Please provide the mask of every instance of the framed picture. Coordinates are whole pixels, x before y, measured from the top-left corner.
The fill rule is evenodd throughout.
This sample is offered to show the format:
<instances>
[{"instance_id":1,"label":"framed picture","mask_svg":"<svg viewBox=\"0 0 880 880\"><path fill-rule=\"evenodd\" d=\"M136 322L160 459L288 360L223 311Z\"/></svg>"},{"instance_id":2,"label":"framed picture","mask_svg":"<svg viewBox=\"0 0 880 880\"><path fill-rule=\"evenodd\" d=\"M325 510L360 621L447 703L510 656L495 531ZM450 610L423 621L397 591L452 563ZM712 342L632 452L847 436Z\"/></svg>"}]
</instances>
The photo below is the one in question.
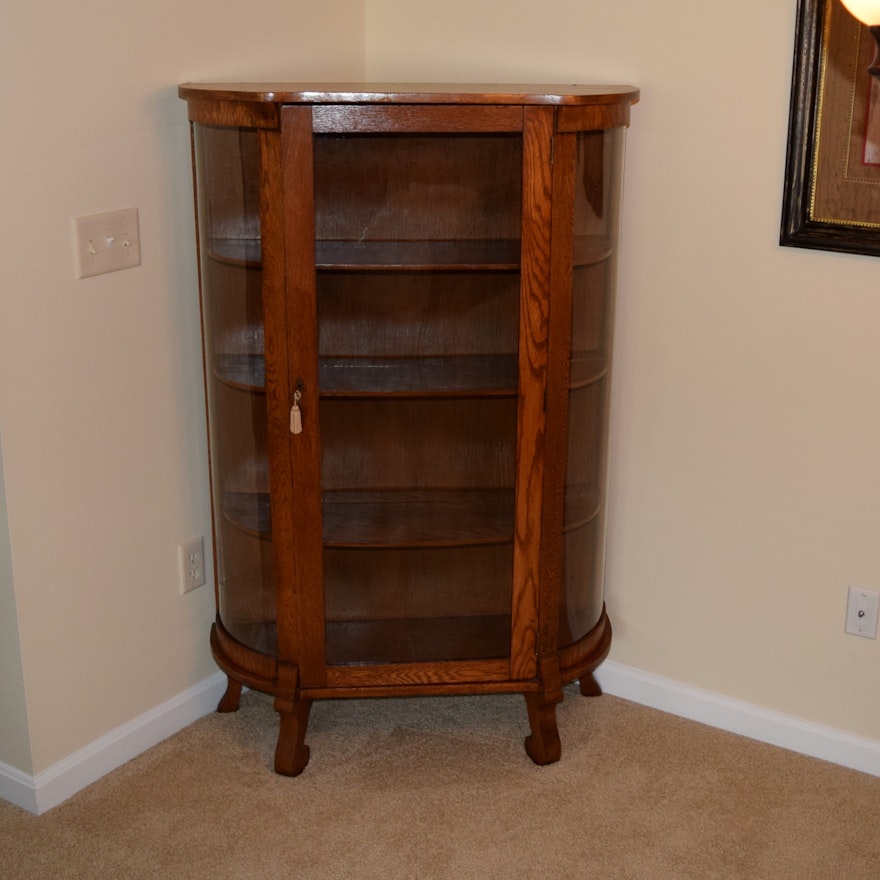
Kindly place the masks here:
<instances>
[{"instance_id":1,"label":"framed picture","mask_svg":"<svg viewBox=\"0 0 880 880\"><path fill-rule=\"evenodd\" d=\"M782 245L880 256L880 78L868 73L876 45L868 29L851 16L838 0L799 0L790 110L783 208L780 241Z\"/></svg>"}]
</instances>

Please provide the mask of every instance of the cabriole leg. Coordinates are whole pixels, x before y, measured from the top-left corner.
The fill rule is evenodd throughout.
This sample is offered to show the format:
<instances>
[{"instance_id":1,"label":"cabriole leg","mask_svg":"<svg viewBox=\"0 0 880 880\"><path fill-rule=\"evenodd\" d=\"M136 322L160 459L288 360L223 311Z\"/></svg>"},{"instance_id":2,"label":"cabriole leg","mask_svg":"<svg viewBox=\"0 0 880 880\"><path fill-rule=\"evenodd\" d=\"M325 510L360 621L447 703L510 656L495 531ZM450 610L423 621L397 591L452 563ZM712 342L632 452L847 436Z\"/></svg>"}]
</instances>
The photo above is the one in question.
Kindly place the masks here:
<instances>
[{"instance_id":1,"label":"cabriole leg","mask_svg":"<svg viewBox=\"0 0 880 880\"><path fill-rule=\"evenodd\" d=\"M580 693L586 697L594 697L602 695L602 690L593 673L586 673L580 677L579 682Z\"/></svg>"},{"instance_id":2,"label":"cabriole leg","mask_svg":"<svg viewBox=\"0 0 880 880\"><path fill-rule=\"evenodd\" d=\"M274 706L280 717L280 729L275 754L275 771L281 775L297 776L304 770L309 760L310 750L304 743L312 701L301 697L299 691L297 666L279 662L278 675L278 689Z\"/></svg>"},{"instance_id":3,"label":"cabriole leg","mask_svg":"<svg viewBox=\"0 0 880 880\"><path fill-rule=\"evenodd\" d=\"M280 716L280 728L275 754L275 771L281 775L298 776L305 768L310 758L310 749L304 743L312 701L298 698L291 701L284 701L289 707L279 707L280 699L276 699L275 706Z\"/></svg>"},{"instance_id":4,"label":"cabriole leg","mask_svg":"<svg viewBox=\"0 0 880 880\"><path fill-rule=\"evenodd\" d=\"M557 762L561 756L561 746L556 717L556 705L559 700L542 692L524 694L532 733L525 740L525 750L529 757L539 766Z\"/></svg>"},{"instance_id":5,"label":"cabriole leg","mask_svg":"<svg viewBox=\"0 0 880 880\"><path fill-rule=\"evenodd\" d=\"M217 712L222 713L236 712L239 708L242 688L242 683L227 675L227 687L225 692L218 704Z\"/></svg>"}]
</instances>

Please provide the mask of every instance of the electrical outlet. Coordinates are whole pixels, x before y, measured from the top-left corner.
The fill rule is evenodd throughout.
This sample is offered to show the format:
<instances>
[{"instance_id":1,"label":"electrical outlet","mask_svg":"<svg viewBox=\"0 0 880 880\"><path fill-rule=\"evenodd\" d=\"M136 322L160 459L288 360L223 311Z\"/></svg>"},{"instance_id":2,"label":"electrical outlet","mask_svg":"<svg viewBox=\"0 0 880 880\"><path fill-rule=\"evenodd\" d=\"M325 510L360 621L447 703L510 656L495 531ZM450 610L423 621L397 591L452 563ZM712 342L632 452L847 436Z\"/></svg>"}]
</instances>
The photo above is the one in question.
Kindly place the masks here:
<instances>
[{"instance_id":1,"label":"electrical outlet","mask_svg":"<svg viewBox=\"0 0 880 880\"><path fill-rule=\"evenodd\" d=\"M204 538L200 536L179 545L178 552L180 591L183 594L202 586L206 583L204 548Z\"/></svg>"},{"instance_id":2,"label":"electrical outlet","mask_svg":"<svg viewBox=\"0 0 880 880\"><path fill-rule=\"evenodd\" d=\"M880 612L880 593L856 587L850 586L848 595L845 631L846 633L876 640L878 629L878 612Z\"/></svg>"},{"instance_id":3,"label":"electrical outlet","mask_svg":"<svg viewBox=\"0 0 880 880\"><path fill-rule=\"evenodd\" d=\"M75 218L75 243L77 262L77 277L81 279L118 270L139 266L141 262L139 236L138 211L136 207L117 211Z\"/></svg>"}]
</instances>

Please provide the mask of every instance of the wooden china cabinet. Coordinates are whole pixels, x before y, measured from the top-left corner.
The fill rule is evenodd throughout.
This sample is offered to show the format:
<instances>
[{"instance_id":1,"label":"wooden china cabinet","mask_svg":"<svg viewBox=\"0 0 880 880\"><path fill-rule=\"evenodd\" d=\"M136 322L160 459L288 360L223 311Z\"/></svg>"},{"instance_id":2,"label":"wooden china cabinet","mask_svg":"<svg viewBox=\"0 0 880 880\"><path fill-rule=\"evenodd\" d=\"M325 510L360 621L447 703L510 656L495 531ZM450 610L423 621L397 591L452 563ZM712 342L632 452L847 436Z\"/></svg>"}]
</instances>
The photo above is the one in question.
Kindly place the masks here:
<instances>
[{"instance_id":1,"label":"wooden china cabinet","mask_svg":"<svg viewBox=\"0 0 880 880\"><path fill-rule=\"evenodd\" d=\"M603 605L604 489L615 266L624 133L638 92L631 87L270 83L182 85L192 127L212 488L217 609L211 640L213 655L230 682L218 710L236 710L242 685L272 694L281 720L274 768L296 776L309 760L305 737L311 703L325 698L516 692L524 694L531 731L524 748L537 764L561 757L555 710L565 684L578 679L585 696L600 693L592 673L608 652L612 632Z\"/></svg>"}]
</instances>

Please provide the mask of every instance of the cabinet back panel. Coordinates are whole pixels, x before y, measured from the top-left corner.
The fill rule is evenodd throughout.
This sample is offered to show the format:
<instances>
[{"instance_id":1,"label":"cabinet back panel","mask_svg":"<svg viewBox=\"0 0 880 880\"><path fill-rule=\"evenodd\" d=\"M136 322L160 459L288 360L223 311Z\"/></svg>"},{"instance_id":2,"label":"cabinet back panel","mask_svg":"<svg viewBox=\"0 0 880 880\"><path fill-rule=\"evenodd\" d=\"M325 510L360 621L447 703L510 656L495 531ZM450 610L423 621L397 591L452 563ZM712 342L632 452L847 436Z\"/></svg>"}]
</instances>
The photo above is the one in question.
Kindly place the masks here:
<instances>
[{"instance_id":1,"label":"cabinet back panel","mask_svg":"<svg viewBox=\"0 0 880 880\"><path fill-rule=\"evenodd\" d=\"M214 494L219 500L225 492L268 492L268 447L266 421L266 396L233 389L216 381L209 385L209 402L213 421L210 434Z\"/></svg>"},{"instance_id":2,"label":"cabinet back panel","mask_svg":"<svg viewBox=\"0 0 880 880\"><path fill-rule=\"evenodd\" d=\"M399 488L513 488L516 445L516 398L477 399L440 399L326 400L321 403L321 433L323 446L322 485L325 490Z\"/></svg>"},{"instance_id":3,"label":"cabinet back panel","mask_svg":"<svg viewBox=\"0 0 880 880\"><path fill-rule=\"evenodd\" d=\"M362 620L431 617L459 617L510 613L510 579L512 575L512 546L508 544L494 547L427 549L400 548L376 550L326 550L324 558L326 614L328 620Z\"/></svg>"},{"instance_id":4,"label":"cabinet back panel","mask_svg":"<svg viewBox=\"0 0 880 880\"><path fill-rule=\"evenodd\" d=\"M260 238L259 167L259 144L256 129L222 128L196 124L193 129L198 168L201 173L199 180L199 216L204 229L210 230L210 237L232 241L256 240ZM202 240L202 248L207 247L208 241Z\"/></svg>"},{"instance_id":5,"label":"cabinet back panel","mask_svg":"<svg viewBox=\"0 0 880 880\"><path fill-rule=\"evenodd\" d=\"M264 638L260 630L270 624L274 624L276 615L274 566L271 541L247 535L226 521L218 519L217 570L219 590L219 611L225 627L238 640L259 650L260 646L249 640Z\"/></svg>"},{"instance_id":6,"label":"cabinet back panel","mask_svg":"<svg viewBox=\"0 0 880 880\"><path fill-rule=\"evenodd\" d=\"M560 610L560 645L574 643L586 634L599 620L603 607L604 581L604 520L601 516L592 522L565 535L565 565L562 602Z\"/></svg>"},{"instance_id":7,"label":"cabinet back panel","mask_svg":"<svg viewBox=\"0 0 880 880\"><path fill-rule=\"evenodd\" d=\"M373 695L398 696L400 687L432 685L431 691L436 694L445 691L436 685L452 686L452 693L460 688L503 689L502 683L509 674L510 634L510 618L506 615L486 615L482 616L452 618L432 617L362 621L328 621L326 626L328 678L337 687L357 687L351 695L364 696L365 687L374 686Z\"/></svg>"},{"instance_id":8,"label":"cabinet back panel","mask_svg":"<svg viewBox=\"0 0 880 880\"><path fill-rule=\"evenodd\" d=\"M203 287L207 294L203 303L206 321L210 322L210 332L208 336L213 350L220 353L240 353L262 354L264 347L263 314L262 307L262 273L257 269L224 265L212 260L206 260L203 272L204 276Z\"/></svg>"},{"instance_id":9,"label":"cabinet back panel","mask_svg":"<svg viewBox=\"0 0 880 880\"><path fill-rule=\"evenodd\" d=\"M576 486L585 484L592 485L600 485L600 470L603 460L604 447L601 426L605 415L606 383L603 379L590 385L573 390L569 396L569 433L577 437L577 443L570 446L565 484Z\"/></svg>"},{"instance_id":10,"label":"cabinet back panel","mask_svg":"<svg viewBox=\"0 0 880 880\"><path fill-rule=\"evenodd\" d=\"M619 207L620 185L624 133L620 128L612 130L585 132L578 135L575 198L575 235L602 235L616 238Z\"/></svg>"},{"instance_id":11,"label":"cabinet back panel","mask_svg":"<svg viewBox=\"0 0 880 880\"><path fill-rule=\"evenodd\" d=\"M607 320L609 287L608 282L609 264L607 260L593 265L575 268L573 272L572 311L572 338L571 343L573 352L596 352L604 355L608 355L608 337L609 325Z\"/></svg>"},{"instance_id":12,"label":"cabinet back panel","mask_svg":"<svg viewBox=\"0 0 880 880\"><path fill-rule=\"evenodd\" d=\"M518 339L519 279L518 273L459 273L379 272L366 275L355 272L332 272L319 275L318 307L319 321L319 353L323 356L428 356L463 354L516 354Z\"/></svg>"},{"instance_id":13,"label":"cabinet back panel","mask_svg":"<svg viewBox=\"0 0 880 880\"><path fill-rule=\"evenodd\" d=\"M519 239L520 232L522 163L522 144L520 135L402 135L318 136L315 140L316 231L318 239L358 241L397 240Z\"/></svg>"}]
</instances>

